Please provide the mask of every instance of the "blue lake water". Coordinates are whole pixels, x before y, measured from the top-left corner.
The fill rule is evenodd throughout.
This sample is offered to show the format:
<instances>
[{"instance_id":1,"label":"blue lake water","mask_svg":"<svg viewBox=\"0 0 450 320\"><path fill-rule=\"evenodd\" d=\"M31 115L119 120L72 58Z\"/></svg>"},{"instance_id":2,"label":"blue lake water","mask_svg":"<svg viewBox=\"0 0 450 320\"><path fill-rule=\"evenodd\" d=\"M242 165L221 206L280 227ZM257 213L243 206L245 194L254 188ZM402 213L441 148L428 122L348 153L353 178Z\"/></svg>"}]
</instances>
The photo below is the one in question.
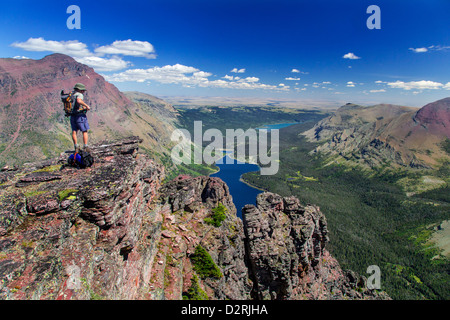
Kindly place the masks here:
<instances>
[{"instance_id":1,"label":"blue lake water","mask_svg":"<svg viewBox=\"0 0 450 320\"><path fill-rule=\"evenodd\" d=\"M241 175L247 172L259 171L259 166L254 164L244 163L234 159L231 159L227 154L223 160L223 164L215 164L219 167L220 171L209 176L221 178L228 186L237 210L237 216L242 217L241 208L247 204L256 204L256 196L263 191L261 191L249 186L241 181L240 182Z\"/></svg>"},{"instance_id":2,"label":"blue lake water","mask_svg":"<svg viewBox=\"0 0 450 320\"><path fill-rule=\"evenodd\" d=\"M299 122L295 122L293 123L282 123L278 124L266 125L260 128L256 128L259 129L265 129L269 130L274 129L279 129L290 126L296 124L301 123Z\"/></svg>"},{"instance_id":3,"label":"blue lake water","mask_svg":"<svg viewBox=\"0 0 450 320\"><path fill-rule=\"evenodd\" d=\"M216 163L220 170L219 172L209 175L211 176L221 178L228 186L237 210L237 216L242 218L242 214L241 210L244 205L249 204L256 204L256 196L263 191L251 187L239 180L243 173L259 171L260 169L258 165L246 163L233 159L232 159L227 155L221 160L222 164ZM268 130L275 129L280 129L291 125L298 124L298 122L294 123L286 123L267 125L256 129L264 129Z\"/></svg>"}]
</instances>

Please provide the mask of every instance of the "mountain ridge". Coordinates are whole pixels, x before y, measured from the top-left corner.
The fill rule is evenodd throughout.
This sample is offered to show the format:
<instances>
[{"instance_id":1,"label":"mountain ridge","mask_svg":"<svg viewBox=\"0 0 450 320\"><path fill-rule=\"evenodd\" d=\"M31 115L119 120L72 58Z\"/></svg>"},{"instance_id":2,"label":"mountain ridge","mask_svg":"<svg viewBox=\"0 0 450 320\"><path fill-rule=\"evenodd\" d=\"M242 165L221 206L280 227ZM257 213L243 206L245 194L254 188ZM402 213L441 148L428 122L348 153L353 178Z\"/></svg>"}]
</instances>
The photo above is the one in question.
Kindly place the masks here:
<instances>
[{"instance_id":1,"label":"mountain ridge","mask_svg":"<svg viewBox=\"0 0 450 320\"><path fill-rule=\"evenodd\" d=\"M439 146L444 140L450 138L450 125L447 120L450 116L450 98L445 98L428 104L420 109L409 107L385 104L365 107L351 104L341 107L331 116L322 120L311 129L303 133L310 141L322 143L314 150L317 152L340 157L365 166L376 167L388 164L394 168L402 167L407 168L425 169L438 168L445 159L449 160L448 154Z\"/></svg>"}]
</instances>

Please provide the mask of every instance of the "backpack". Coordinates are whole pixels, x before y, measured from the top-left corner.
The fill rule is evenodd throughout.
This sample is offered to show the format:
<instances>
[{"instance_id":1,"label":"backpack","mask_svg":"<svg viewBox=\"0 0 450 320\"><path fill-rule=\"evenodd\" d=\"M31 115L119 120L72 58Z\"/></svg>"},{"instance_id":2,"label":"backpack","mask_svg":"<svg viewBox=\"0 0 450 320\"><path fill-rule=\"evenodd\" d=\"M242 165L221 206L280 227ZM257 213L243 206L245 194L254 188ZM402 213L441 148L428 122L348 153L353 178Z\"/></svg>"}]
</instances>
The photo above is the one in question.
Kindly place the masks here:
<instances>
[{"instance_id":1,"label":"backpack","mask_svg":"<svg viewBox=\"0 0 450 320\"><path fill-rule=\"evenodd\" d=\"M65 116L69 116L73 115L77 113L75 109L76 101L77 100L73 98L75 91L73 91L69 93L64 93L64 90L61 90L61 99L63 103L64 108Z\"/></svg>"},{"instance_id":2,"label":"backpack","mask_svg":"<svg viewBox=\"0 0 450 320\"><path fill-rule=\"evenodd\" d=\"M79 168L83 168L90 167L94 163L94 159L91 154L85 151L79 151L69 156L68 160L68 164L75 167Z\"/></svg>"}]
</instances>

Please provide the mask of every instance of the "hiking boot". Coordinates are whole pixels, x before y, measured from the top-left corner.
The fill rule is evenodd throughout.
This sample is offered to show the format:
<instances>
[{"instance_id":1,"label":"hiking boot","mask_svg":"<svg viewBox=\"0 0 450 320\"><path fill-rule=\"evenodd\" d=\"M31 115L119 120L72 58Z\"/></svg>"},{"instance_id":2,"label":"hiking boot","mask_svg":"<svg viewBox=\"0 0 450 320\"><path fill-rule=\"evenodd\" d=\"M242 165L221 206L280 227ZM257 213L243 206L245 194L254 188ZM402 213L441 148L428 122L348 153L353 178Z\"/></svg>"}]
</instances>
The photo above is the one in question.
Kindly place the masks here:
<instances>
[{"instance_id":1,"label":"hiking boot","mask_svg":"<svg viewBox=\"0 0 450 320\"><path fill-rule=\"evenodd\" d=\"M91 153L91 151L90 147L85 145L83 148L84 151L90 153Z\"/></svg>"}]
</instances>

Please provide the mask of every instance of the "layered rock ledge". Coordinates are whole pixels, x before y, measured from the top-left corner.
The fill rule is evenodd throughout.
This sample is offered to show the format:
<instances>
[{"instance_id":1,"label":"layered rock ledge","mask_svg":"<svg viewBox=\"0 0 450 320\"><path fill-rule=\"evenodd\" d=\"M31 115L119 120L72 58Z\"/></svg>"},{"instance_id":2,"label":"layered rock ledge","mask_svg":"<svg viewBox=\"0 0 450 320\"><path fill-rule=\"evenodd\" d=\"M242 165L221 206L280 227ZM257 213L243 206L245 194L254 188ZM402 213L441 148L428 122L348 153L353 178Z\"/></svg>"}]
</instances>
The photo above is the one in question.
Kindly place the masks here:
<instances>
[{"instance_id":1,"label":"layered rock ledge","mask_svg":"<svg viewBox=\"0 0 450 320\"><path fill-rule=\"evenodd\" d=\"M76 169L65 165L68 155L63 153L60 157L37 163L30 163L18 168L3 168L0 174L0 299L152 299L192 299L237 300L264 299L359 299L387 298L385 295L364 288L364 278L342 270L326 249L327 237L326 219L317 207L301 205L296 197L283 198L275 194L263 193L258 198L257 206L246 205L243 210L244 220L239 219L227 186L220 178L180 176L171 181L165 181L164 167L137 151L141 138L132 137L91 147L96 162L88 169Z\"/></svg>"}]
</instances>

